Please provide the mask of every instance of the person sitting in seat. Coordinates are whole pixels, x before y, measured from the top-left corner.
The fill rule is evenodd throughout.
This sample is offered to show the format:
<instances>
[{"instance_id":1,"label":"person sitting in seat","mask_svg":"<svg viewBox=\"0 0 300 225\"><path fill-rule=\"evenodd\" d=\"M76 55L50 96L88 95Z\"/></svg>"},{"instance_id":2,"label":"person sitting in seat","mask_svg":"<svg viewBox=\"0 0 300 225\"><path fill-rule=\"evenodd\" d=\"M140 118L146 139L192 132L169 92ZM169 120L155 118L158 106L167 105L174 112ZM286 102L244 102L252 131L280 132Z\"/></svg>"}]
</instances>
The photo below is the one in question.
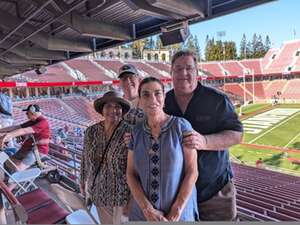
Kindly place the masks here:
<instances>
[{"instance_id":1,"label":"person sitting in seat","mask_svg":"<svg viewBox=\"0 0 300 225\"><path fill-rule=\"evenodd\" d=\"M263 166L263 162L262 158L259 158L256 162L256 167L258 168L262 168Z\"/></svg>"},{"instance_id":2,"label":"person sitting in seat","mask_svg":"<svg viewBox=\"0 0 300 225\"><path fill-rule=\"evenodd\" d=\"M47 155L49 150L50 132L49 124L47 119L43 116L41 110L39 106L35 104L31 104L24 110L29 120L22 124L8 127L0 129L0 133L7 133L0 137L0 145L2 149L8 141L15 137L27 135L28 136L22 144L20 150L18 151L11 157L17 167L17 170L25 170L36 162L36 157L34 152L35 144L38 149L39 154L40 158L41 158Z\"/></svg>"}]
</instances>

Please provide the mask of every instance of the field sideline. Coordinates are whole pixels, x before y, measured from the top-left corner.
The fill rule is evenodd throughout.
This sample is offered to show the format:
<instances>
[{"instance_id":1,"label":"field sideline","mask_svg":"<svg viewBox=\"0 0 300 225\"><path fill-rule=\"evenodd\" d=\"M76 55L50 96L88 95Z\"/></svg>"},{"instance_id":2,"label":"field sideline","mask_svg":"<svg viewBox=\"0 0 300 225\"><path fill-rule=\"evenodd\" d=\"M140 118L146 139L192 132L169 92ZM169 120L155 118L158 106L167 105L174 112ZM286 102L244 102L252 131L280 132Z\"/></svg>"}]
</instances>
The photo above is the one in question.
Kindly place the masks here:
<instances>
[{"instance_id":1,"label":"field sideline","mask_svg":"<svg viewBox=\"0 0 300 225\"><path fill-rule=\"evenodd\" d=\"M243 144L235 146L230 149L231 159L251 165L255 165L255 163L260 157L264 161L264 166L273 167L284 172L290 172L300 176L300 164L294 162L300 159L300 104L291 104L272 106L268 104L254 104L243 108L243 115L240 117L244 126L244 133ZM236 112L240 112L238 108Z\"/></svg>"}]
</instances>

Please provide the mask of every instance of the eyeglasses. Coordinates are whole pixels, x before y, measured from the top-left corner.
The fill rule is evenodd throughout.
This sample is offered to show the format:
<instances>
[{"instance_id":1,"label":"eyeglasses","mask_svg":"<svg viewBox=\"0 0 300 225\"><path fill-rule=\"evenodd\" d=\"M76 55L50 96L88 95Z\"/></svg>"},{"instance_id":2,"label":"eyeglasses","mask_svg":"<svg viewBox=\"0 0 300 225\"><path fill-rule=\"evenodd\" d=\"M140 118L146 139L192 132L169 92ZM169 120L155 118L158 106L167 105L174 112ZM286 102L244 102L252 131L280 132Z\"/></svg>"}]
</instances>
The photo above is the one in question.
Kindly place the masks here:
<instances>
[{"instance_id":1,"label":"eyeglasses","mask_svg":"<svg viewBox=\"0 0 300 225\"><path fill-rule=\"evenodd\" d=\"M184 67L174 67L173 72L176 73L180 73L184 71L182 70L185 70L190 73L190 72L194 72L196 68L196 67L191 66L188 66Z\"/></svg>"}]
</instances>

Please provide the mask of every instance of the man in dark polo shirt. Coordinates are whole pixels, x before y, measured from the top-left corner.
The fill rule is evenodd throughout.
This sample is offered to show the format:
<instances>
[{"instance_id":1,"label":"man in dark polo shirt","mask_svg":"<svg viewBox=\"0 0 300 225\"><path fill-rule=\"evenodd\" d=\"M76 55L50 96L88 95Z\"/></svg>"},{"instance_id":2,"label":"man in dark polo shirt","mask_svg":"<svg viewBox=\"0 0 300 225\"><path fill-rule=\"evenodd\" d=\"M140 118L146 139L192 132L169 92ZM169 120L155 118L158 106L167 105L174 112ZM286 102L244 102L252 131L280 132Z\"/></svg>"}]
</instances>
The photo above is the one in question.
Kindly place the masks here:
<instances>
[{"instance_id":1,"label":"man in dark polo shirt","mask_svg":"<svg viewBox=\"0 0 300 225\"><path fill-rule=\"evenodd\" d=\"M22 111L26 111L26 114L29 120L21 125L12 126L0 129L0 133L7 133L0 137L0 142L2 149L6 142L15 137L27 135L26 139L23 143L20 149L11 157L17 166L19 170L24 170L29 167L36 162L36 158L34 154L34 144L36 144L38 148L40 156L41 157L48 154L49 148L50 134L50 130L49 125L47 119L43 117L39 106L35 104L32 104Z\"/></svg>"},{"instance_id":2,"label":"man in dark polo shirt","mask_svg":"<svg viewBox=\"0 0 300 225\"><path fill-rule=\"evenodd\" d=\"M198 164L199 176L196 184L197 190L198 205L200 216L200 220L209 221L223 221L236 219L236 201L235 197L236 193L235 187L231 181L233 175L229 159L228 147L240 143L242 139L243 129L232 104L227 96L214 88L204 86L197 81L198 75L197 63L195 55L189 51L180 51L173 56L171 68L171 72L174 89L167 93L165 101L165 112L169 114L186 118L192 125L194 132L184 138L184 144L190 148L198 149Z\"/></svg>"}]
</instances>

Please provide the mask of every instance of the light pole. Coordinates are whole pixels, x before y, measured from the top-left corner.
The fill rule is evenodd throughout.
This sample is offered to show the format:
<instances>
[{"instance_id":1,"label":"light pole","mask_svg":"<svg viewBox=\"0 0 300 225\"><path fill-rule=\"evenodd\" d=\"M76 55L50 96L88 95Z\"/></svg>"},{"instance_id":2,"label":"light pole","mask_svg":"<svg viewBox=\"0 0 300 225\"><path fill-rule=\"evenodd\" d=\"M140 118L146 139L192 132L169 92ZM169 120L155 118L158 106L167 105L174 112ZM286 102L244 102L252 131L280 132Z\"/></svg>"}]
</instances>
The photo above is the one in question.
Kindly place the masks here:
<instances>
[{"instance_id":1,"label":"light pole","mask_svg":"<svg viewBox=\"0 0 300 225\"><path fill-rule=\"evenodd\" d=\"M255 102L255 94L254 81L254 69L251 70L252 76L252 87L253 101L253 105Z\"/></svg>"},{"instance_id":2,"label":"light pole","mask_svg":"<svg viewBox=\"0 0 300 225\"><path fill-rule=\"evenodd\" d=\"M246 82L245 84L246 77L245 79L246 74L246 70L243 70L243 90L244 88L243 93L243 104L240 106L240 110L239 114L241 117L242 113L242 109L246 104L245 105L246 101Z\"/></svg>"},{"instance_id":3,"label":"light pole","mask_svg":"<svg viewBox=\"0 0 300 225\"><path fill-rule=\"evenodd\" d=\"M225 61L225 53L226 55L225 44L223 48L222 37L225 37L226 36L226 32L224 31L218 31L217 34L218 37L220 38L223 50L223 61ZM226 91L225 85L226 79L226 74L224 74L224 82L223 80L224 86L224 91Z\"/></svg>"}]
</instances>

